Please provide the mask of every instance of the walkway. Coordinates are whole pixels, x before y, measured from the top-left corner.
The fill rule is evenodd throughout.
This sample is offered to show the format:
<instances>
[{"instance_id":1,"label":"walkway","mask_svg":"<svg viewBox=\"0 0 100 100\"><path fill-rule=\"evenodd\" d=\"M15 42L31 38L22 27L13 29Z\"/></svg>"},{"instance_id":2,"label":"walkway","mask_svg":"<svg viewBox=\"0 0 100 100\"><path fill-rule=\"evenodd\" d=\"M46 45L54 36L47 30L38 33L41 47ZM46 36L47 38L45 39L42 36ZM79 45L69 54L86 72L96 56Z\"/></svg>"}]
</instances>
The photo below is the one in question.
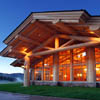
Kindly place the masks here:
<instances>
[{"instance_id":1,"label":"walkway","mask_svg":"<svg viewBox=\"0 0 100 100\"><path fill-rule=\"evenodd\" d=\"M12 93L4 92L0 92L0 100L80 100L78 99L66 99L62 98L50 97L38 96L34 96L21 94Z\"/></svg>"}]
</instances>

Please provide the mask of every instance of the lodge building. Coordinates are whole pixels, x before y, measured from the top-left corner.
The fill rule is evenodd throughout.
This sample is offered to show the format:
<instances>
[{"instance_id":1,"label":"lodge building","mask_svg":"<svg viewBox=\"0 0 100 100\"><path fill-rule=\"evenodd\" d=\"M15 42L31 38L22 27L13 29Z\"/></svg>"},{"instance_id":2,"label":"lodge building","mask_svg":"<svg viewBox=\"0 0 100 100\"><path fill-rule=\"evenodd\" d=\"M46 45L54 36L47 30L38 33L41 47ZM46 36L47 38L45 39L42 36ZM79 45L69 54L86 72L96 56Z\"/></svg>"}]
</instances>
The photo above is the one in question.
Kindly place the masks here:
<instances>
[{"instance_id":1,"label":"lodge building","mask_svg":"<svg viewBox=\"0 0 100 100\"><path fill-rule=\"evenodd\" d=\"M15 67L20 67L24 69L24 86L28 86L33 84L38 85L52 85L73 86L86 86L95 87L100 81L100 16L93 16L89 14L86 10L74 10L70 11L65 11L43 12L39 12L31 13L14 31L3 41L7 46L7 47L3 49L0 53L1 56L6 57L13 58L17 59L15 61L10 64Z\"/></svg>"}]
</instances>

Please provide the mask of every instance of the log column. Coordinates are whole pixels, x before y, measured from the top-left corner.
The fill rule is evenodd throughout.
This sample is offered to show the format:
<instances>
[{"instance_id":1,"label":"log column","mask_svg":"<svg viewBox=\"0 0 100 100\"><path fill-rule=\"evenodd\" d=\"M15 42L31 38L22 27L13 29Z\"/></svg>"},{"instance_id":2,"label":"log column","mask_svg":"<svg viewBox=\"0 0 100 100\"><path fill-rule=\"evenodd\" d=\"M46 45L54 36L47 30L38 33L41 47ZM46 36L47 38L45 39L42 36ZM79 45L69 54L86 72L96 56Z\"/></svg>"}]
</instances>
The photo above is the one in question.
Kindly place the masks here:
<instances>
[{"instance_id":1,"label":"log column","mask_svg":"<svg viewBox=\"0 0 100 100\"><path fill-rule=\"evenodd\" d=\"M56 52L53 56L53 81L56 82L59 80L59 54L57 53ZM55 38L55 48L57 49L59 46L59 38Z\"/></svg>"},{"instance_id":2,"label":"log column","mask_svg":"<svg viewBox=\"0 0 100 100\"><path fill-rule=\"evenodd\" d=\"M25 56L24 59L25 60L24 65L25 67L24 72L24 86L26 87L30 85L30 58L27 56Z\"/></svg>"},{"instance_id":3,"label":"log column","mask_svg":"<svg viewBox=\"0 0 100 100\"><path fill-rule=\"evenodd\" d=\"M87 50L87 81L92 83L93 82L97 81L96 80L96 69L95 56L95 49L92 47L88 47Z\"/></svg>"},{"instance_id":4,"label":"log column","mask_svg":"<svg viewBox=\"0 0 100 100\"><path fill-rule=\"evenodd\" d=\"M70 81L73 81L73 50L70 50Z\"/></svg>"}]
</instances>

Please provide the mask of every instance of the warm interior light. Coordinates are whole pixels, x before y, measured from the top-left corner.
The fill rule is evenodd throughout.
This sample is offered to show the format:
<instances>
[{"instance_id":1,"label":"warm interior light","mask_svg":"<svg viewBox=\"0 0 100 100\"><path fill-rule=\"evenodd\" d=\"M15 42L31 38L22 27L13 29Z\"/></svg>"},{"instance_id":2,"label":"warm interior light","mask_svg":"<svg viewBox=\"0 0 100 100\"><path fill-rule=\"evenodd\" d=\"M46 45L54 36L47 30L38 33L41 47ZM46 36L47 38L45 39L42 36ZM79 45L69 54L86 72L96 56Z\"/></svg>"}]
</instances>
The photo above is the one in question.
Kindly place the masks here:
<instances>
[{"instance_id":1,"label":"warm interior light","mask_svg":"<svg viewBox=\"0 0 100 100\"><path fill-rule=\"evenodd\" d=\"M84 70L85 71L87 71L86 67Z\"/></svg>"},{"instance_id":2,"label":"warm interior light","mask_svg":"<svg viewBox=\"0 0 100 100\"><path fill-rule=\"evenodd\" d=\"M84 52L83 51L82 56L86 56L86 52Z\"/></svg>"},{"instance_id":3,"label":"warm interior light","mask_svg":"<svg viewBox=\"0 0 100 100\"><path fill-rule=\"evenodd\" d=\"M99 82L100 78L96 78L97 82L98 80Z\"/></svg>"},{"instance_id":4,"label":"warm interior light","mask_svg":"<svg viewBox=\"0 0 100 100\"><path fill-rule=\"evenodd\" d=\"M83 77L81 76L83 75L78 73L77 76L79 77Z\"/></svg>"},{"instance_id":5,"label":"warm interior light","mask_svg":"<svg viewBox=\"0 0 100 100\"><path fill-rule=\"evenodd\" d=\"M78 55L78 58L80 58L80 55Z\"/></svg>"},{"instance_id":6,"label":"warm interior light","mask_svg":"<svg viewBox=\"0 0 100 100\"><path fill-rule=\"evenodd\" d=\"M100 69L98 68L96 68L96 71L99 71Z\"/></svg>"},{"instance_id":7,"label":"warm interior light","mask_svg":"<svg viewBox=\"0 0 100 100\"><path fill-rule=\"evenodd\" d=\"M65 79L67 76L68 75L64 75Z\"/></svg>"},{"instance_id":8,"label":"warm interior light","mask_svg":"<svg viewBox=\"0 0 100 100\"><path fill-rule=\"evenodd\" d=\"M49 64L44 64L46 66Z\"/></svg>"},{"instance_id":9,"label":"warm interior light","mask_svg":"<svg viewBox=\"0 0 100 100\"><path fill-rule=\"evenodd\" d=\"M35 73L36 74L38 74L37 70Z\"/></svg>"},{"instance_id":10,"label":"warm interior light","mask_svg":"<svg viewBox=\"0 0 100 100\"><path fill-rule=\"evenodd\" d=\"M51 77L53 77L53 74L51 74Z\"/></svg>"}]
</instances>

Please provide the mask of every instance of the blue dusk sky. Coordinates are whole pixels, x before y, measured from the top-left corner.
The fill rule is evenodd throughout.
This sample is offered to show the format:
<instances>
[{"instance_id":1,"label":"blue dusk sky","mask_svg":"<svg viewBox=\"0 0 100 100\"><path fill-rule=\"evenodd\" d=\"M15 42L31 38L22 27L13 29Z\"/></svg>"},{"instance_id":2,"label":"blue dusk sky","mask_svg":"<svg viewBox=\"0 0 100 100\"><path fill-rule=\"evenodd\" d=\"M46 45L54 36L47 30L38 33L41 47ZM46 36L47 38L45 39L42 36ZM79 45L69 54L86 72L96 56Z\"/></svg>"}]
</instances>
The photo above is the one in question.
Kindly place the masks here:
<instances>
[{"instance_id":1,"label":"blue dusk sky","mask_svg":"<svg viewBox=\"0 0 100 100\"><path fill-rule=\"evenodd\" d=\"M67 10L76 10L85 9L92 15L100 15L100 0L0 0L0 51L7 46L3 43L3 41L17 26L32 12L50 11ZM23 70L20 68L15 68L11 66L10 67L10 63L14 61L14 59L2 57L0 57L0 72L7 73L19 73L19 72L23 73Z\"/></svg>"}]
</instances>

